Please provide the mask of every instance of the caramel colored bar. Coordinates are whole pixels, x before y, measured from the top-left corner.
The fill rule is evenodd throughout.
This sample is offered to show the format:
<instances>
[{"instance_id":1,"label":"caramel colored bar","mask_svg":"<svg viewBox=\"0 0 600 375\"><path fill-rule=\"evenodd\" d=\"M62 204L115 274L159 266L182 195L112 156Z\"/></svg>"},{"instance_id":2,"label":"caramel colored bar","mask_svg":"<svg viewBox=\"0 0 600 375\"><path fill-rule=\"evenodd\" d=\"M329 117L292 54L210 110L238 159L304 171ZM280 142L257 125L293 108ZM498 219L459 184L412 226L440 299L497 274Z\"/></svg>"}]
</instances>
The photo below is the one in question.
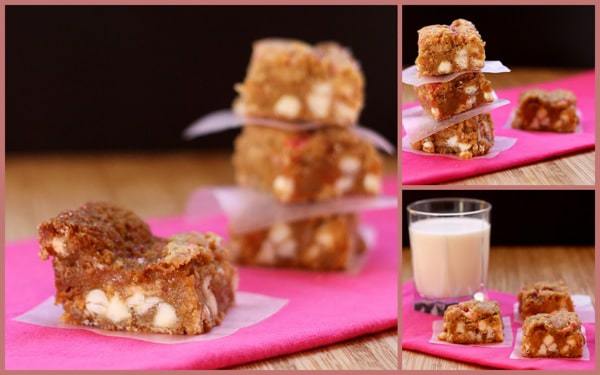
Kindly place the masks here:
<instances>
[{"instance_id":1,"label":"caramel colored bar","mask_svg":"<svg viewBox=\"0 0 600 375\"><path fill-rule=\"evenodd\" d=\"M574 132L579 121L576 111L576 97L572 92L565 90L546 91L535 89L524 92L520 97L518 108L511 126L518 129L527 130L565 132Z\"/></svg>"},{"instance_id":2,"label":"caramel colored bar","mask_svg":"<svg viewBox=\"0 0 600 375\"><path fill-rule=\"evenodd\" d=\"M562 311L552 314L537 314L529 317L524 321L523 328L523 337L521 347L521 354L526 357L562 357L573 358L582 356L585 339L581 331L581 323L576 313Z\"/></svg>"},{"instance_id":3,"label":"caramel colored bar","mask_svg":"<svg viewBox=\"0 0 600 375\"><path fill-rule=\"evenodd\" d=\"M480 301L473 300L449 306L444 313L443 324L443 330L438 336L439 341L440 340L458 344L474 344L502 342L504 338L503 331L503 324L498 303L494 301Z\"/></svg>"},{"instance_id":4,"label":"caramel colored bar","mask_svg":"<svg viewBox=\"0 0 600 375\"><path fill-rule=\"evenodd\" d=\"M524 286L518 295L519 307L519 312L520 316L523 320L529 316L541 313L550 313L562 310L573 312L574 308L568 289L565 283L561 281L557 282L545 282L538 282Z\"/></svg>"}]
</instances>

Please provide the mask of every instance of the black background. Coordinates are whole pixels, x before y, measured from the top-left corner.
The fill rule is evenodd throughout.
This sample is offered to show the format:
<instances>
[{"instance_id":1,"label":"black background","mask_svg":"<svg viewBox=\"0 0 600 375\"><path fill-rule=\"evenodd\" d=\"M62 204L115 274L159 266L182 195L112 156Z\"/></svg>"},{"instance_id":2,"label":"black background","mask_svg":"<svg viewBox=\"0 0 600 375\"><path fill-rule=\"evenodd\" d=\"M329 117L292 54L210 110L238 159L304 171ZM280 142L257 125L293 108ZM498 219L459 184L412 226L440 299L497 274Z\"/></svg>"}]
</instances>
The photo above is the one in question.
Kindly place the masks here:
<instances>
[{"instance_id":1,"label":"black background","mask_svg":"<svg viewBox=\"0 0 600 375\"><path fill-rule=\"evenodd\" d=\"M360 122L376 129L395 142L397 122L397 10L395 6L256 6L252 7L228 6L7 6L6 11L6 45L7 151L151 149L230 147L236 131L213 135L191 142L181 141L181 131L194 120L207 112L228 107L234 98L233 85L243 79L254 40L266 37L294 37L313 43L324 40L333 40L350 47L361 63L367 79L367 103Z\"/></svg>"},{"instance_id":2,"label":"black background","mask_svg":"<svg viewBox=\"0 0 600 375\"><path fill-rule=\"evenodd\" d=\"M486 59L491 60L500 60L508 66L563 67L594 68L594 6L499 6L402 6L403 57L403 66L413 65L417 54L417 30L430 24L450 24L454 19L464 18L474 23L486 44Z\"/></svg>"},{"instance_id":3,"label":"black background","mask_svg":"<svg viewBox=\"0 0 600 375\"><path fill-rule=\"evenodd\" d=\"M430 191L404 190L402 194L403 236L403 246L409 246L408 227L406 208L408 204L417 200L439 197L467 197L481 199L492 203L491 218L492 227L491 234L491 245L582 245L593 246L595 233L594 220L594 190L496 190L454 191Z\"/></svg>"}]
</instances>

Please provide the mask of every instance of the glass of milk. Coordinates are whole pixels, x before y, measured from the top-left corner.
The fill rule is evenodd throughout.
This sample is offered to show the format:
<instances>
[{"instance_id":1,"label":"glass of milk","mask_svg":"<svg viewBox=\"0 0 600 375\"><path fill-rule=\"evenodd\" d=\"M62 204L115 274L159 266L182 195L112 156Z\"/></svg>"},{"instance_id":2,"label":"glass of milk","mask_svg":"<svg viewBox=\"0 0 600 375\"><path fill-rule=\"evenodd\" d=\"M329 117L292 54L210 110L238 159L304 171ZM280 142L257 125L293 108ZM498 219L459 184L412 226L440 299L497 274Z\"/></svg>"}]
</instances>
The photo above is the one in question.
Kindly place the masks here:
<instances>
[{"instance_id":1,"label":"glass of milk","mask_svg":"<svg viewBox=\"0 0 600 375\"><path fill-rule=\"evenodd\" d=\"M407 208L409 219L409 232L414 280L417 292L415 299L415 308L429 313L442 313L447 305L469 299L484 299L489 259L490 235L490 218L491 204L481 200L462 198L438 198L419 201L409 204Z\"/></svg>"}]
</instances>

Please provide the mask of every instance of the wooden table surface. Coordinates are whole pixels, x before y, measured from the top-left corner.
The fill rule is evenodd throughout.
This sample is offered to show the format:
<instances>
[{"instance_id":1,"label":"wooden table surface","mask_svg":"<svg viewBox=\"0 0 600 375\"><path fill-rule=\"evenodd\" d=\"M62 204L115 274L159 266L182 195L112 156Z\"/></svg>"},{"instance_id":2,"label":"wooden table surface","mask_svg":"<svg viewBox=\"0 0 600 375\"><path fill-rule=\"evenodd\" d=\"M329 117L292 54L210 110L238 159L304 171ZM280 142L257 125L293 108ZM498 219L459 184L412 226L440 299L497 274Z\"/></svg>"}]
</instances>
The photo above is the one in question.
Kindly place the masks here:
<instances>
[{"instance_id":1,"label":"wooden table surface","mask_svg":"<svg viewBox=\"0 0 600 375\"><path fill-rule=\"evenodd\" d=\"M595 306L594 285L594 247L560 247L494 247L490 250L489 271L487 287L493 289L516 294L524 283L542 280L551 280L564 279L572 293L590 295ZM436 357L416 352L402 350L402 369L411 370L464 370L481 369L481 367ZM404 249L402 260L402 282L408 280L412 277L411 258L409 249Z\"/></svg>"},{"instance_id":2,"label":"wooden table surface","mask_svg":"<svg viewBox=\"0 0 600 375\"><path fill-rule=\"evenodd\" d=\"M521 167L487 174L480 176L452 182L447 184L460 185L593 185L595 181L595 151L588 151ZM579 70L565 69L515 68L509 73L486 75L496 90L529 84L555 80L579 73ZM402 93L403 102L415 101L416 98L413 87L403 84Z\"/></svg>"},{"instance_id":3,"label":"wooden table surface","mask_svg":"<svg viewBox=\"0 0 600 375\"><path fill-rule=\"evenodd\" d=\"M6 240L11 241L35 236L37 224L67 208L72 208L91 200L103 200L120 204L133 210L143 217L154 217L179 214L183 212L186 200L191 192L202 185L229 184L234 182L229 153L224 152L201 153L196 152L179 152L156 154L75 154L53 155L6 155L6 222L5 226ZM244 369L398 369L398 346L397 333L394 329L386 332L354 339L341 343L296 354L248 364L237 368ZM385 165L386 174L396 174L396 158L387 158Z\"/></svg>"}]
</instances>

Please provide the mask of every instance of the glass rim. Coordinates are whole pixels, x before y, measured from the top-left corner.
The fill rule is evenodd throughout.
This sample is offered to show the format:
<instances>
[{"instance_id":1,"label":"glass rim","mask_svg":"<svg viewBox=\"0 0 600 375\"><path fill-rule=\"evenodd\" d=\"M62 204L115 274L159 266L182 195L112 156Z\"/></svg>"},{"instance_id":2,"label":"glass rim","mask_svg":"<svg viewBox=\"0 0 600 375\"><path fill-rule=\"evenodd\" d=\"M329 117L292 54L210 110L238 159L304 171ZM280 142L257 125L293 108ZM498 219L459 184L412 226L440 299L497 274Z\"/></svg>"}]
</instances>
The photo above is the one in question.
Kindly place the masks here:
<instances>
[{"instance_id":1,"label":"glass rim","mask_svg":"<svg viewBox=\"0 0 600 375\"><path fill-rule=\"evenodd\" d=\"M445 198L434 198L419 200L411 203L407 205L406 210L411 214L418 214L430 216L443 217L459 216L480 214L481 213L489 212L492 208L492 204L486 201L479 199L472 198L454 197L449 197ZM430 202L455 202L457 201L464 201L472 203L477 203L482 205L484 207L479 209L461 212L433 212L418 210L414 208L417 205Z\"/></svg>"}]
</instances>

